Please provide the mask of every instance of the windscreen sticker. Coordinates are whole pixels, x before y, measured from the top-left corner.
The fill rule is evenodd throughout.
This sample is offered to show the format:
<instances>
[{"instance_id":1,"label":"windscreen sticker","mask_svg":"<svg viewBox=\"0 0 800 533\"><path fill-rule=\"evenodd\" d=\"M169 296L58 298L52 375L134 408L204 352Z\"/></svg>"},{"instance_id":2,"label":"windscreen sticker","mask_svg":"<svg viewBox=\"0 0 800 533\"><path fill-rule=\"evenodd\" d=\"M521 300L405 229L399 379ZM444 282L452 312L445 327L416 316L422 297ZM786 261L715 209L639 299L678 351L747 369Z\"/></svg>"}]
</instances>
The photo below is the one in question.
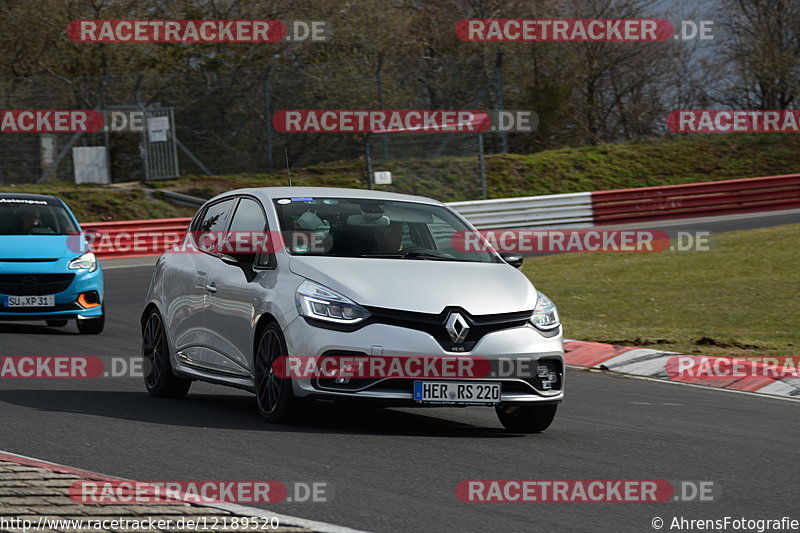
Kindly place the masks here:
<instances>
[{"instance_id":1,"label":"windscreen sticker","mask_svg":"<svg viewBox=\"0 0 800 533\"><path fill-rule=\"evenodd\" d=\"M47 201L41 200L30 199L22 198L0 198L0 204L9 204L7 203L15 204L38 205L49 205Z\"/></svg>"}]
</instances>

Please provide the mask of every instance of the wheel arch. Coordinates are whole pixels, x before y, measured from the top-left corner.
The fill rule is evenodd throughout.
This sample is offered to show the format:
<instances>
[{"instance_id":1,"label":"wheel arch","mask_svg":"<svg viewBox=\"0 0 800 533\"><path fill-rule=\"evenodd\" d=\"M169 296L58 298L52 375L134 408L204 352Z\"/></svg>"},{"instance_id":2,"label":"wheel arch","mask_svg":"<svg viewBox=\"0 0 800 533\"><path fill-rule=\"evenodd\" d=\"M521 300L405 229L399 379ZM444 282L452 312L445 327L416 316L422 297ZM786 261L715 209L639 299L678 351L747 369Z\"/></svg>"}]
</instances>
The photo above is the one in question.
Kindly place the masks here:
<instances>
[{"instance_id":1,"label":"wheel arch","mask_svg":"<svg viewBox=\"0 0 800 533\"><path fill-rule=\"evenodd\" d=\"M178 366L178 362L175 355L176 351L171 338L167 322L164 314L161 308L156 301L151 301L146 304L140 317L140 331L143 339L145 326L148 317L152 311L157 312L162 322L162 326L164 329L164 334L166 338L170 364L174 372Z\"/></svg>"},{"instance_id":2,"label":"wheel arch","mask_svg":"<svg viewBox=\"0 0 800 533\"><path fill-rule=\"evenodd\" d=\"M140 316L140 324L141 328L144 328L146 320L148 316L152 310L156 310L161 316L163 321L163 315L157 304L154 302L149 302L145 307L142 312Z\"/></svg>"},{"instance_id":3,"label":"wheel arch","mask_svg":"<svg viewBox=\"0 0 800 533\"><path fill-rule=\"evenodd\" d=\"M257 351L258 343L263 332L267 325L274 323L278 325L279 329L283 332L283 330L277 318L269 312L265 312L260 315L253 330L254 333L251 344L251 350L249 362L251 366L251 370L255 370L255 358Z\"/></svg>"}]
</instances>

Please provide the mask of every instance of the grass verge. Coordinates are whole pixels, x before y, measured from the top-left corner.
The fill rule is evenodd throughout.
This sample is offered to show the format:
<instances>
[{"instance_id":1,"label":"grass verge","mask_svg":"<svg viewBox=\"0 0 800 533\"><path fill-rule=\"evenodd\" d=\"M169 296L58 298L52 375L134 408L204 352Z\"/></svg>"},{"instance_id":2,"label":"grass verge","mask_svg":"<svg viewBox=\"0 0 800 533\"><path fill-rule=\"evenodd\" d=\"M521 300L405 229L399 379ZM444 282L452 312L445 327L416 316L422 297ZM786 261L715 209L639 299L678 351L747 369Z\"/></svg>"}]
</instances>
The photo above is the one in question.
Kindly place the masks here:
<instances>
[{"instance_id":1,"label":"grass verge","mask_svg":"<svg viewBox=\"0 0 800 533\"><path fill-rule=\"evenodd\" d=\"M745 356L800 356L800 276L798 244L800 240L800 224L719 234L714 239L715 248L707 252L613 253L563 254L527 259L523 269L539 289L555 300L560 312L567 338L647 347L690 354Z\"/></svg>"}]
</instances>

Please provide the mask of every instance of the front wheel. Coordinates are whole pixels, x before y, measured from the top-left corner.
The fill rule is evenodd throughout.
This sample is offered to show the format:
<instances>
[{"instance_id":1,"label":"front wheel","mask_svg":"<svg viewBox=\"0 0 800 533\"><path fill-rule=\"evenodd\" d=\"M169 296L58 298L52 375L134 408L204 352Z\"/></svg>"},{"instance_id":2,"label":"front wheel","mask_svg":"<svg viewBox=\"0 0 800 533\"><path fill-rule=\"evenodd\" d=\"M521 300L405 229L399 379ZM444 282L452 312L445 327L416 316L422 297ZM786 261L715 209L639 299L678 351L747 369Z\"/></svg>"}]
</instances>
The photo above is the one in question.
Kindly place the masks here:
<instances>
[{"instance_id":1,"label":"front wheel","mask_svg":"<svg viewBox=\"0 0 800 533\"><path fill-rule=\"evenodd\" d=\"M186 395L191 385L191 380L184 379L176 376L171 367L168 345L162 319L156 310L152 310L148 316L143 329L143 343L144 379L147 390L154 397L180 398Z\"/></svg>"},{"instance_id":2,"label":"front wheel","mask_svg":"<svg viewBox=\"0 0 800 533\"><path fill-rule=\"evenodd\" d=\"M548 404L544 405L538 405L522 406L514 405L496 406L495 410L500 421L507 430L519 433L538 433L544 431L550 426L556 415L558 404Z\"/></svg>"},{"instance_id":3,"label":"front wheel","mask_svg":"<svg viewBox=\"0 0 800 533\"><path fill-rule=\"evenodd\" d=\"M257 347L254 364L255 368L255 380L257 401L259 412L263 418L272 423L289 423L296 417L303 403L300 399L295 397L292 388L292 381L288 378L279 378L274 371L274 366L278 358L287 355L286 344L279 326L275 323L269 323L261 333Z\"/></svg>"}]
</instances>

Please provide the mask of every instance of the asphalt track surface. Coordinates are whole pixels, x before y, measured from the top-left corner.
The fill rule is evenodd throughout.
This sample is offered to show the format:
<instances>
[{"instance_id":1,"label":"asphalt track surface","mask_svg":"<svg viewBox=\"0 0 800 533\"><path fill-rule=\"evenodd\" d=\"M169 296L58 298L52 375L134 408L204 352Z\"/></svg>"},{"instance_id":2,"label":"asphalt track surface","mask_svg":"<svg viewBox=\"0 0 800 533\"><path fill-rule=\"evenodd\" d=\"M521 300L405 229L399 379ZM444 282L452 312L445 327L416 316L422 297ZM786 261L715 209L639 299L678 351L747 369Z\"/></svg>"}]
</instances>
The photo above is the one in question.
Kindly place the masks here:
<instances>
[{"instance_id":1,"label":"asphalt track surface","mask_svg":"<svg viewBox=\"0 0 800 533\"><path fill-rule=\"evenodd\" d=\"M799 403L788 401L569 369L567 376L567 396L551 429L537 436L504 433L491 409L386 409L324 405L300 426L268 425L257 416L254 396L229 388L195 383L185 400L151 399L140 378L105 378L82 380L0 379L0 449L77 467L137 480L277 480L286 484L326 482L328 502L305 503L289 502L268 506L276 512L373 531L632 531L653 531L651 519L661 517L669 525L674 516L692 519L800 517L797 504ZM152 267L110 268L106 273L108 318L105 332L100 337L79 335L73 323L65 328L48 328L36 323L0 323L0 355L83 355L135 357L139 354L140 339L138 319ZM470 479L661 479L671 481L714 481L714 502L618 503L464 503L454 495L457 482ZM787 218L757 217L746 228L799 221L796 215ZM713 231L724 231L728 222L714 223Z\"/></svg>"}]
</instances>

